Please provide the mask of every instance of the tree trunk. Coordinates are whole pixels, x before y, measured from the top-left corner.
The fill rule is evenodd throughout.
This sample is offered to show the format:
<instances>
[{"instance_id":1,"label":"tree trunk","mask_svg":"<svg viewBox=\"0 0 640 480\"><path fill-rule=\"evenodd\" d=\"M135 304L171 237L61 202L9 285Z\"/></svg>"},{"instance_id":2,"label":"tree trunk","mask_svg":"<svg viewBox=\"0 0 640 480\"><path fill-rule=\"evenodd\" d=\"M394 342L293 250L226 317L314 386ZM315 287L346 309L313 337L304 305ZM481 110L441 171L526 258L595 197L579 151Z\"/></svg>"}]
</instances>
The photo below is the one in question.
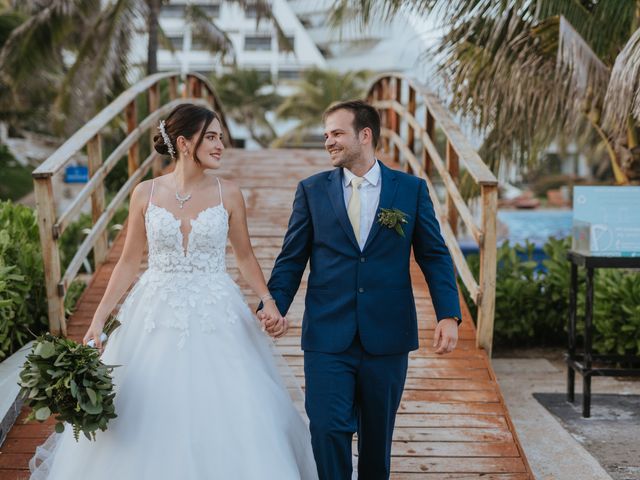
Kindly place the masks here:
<instances>
[{"instance_id":1,"label":"tree trunk","mask_svg":"<svg viewBox=\"0 0 640 480\"><path fill-rule=\"evenodd\" d=\"M593 127L603 140L608 154L615 180L617 185L629 185L629 180L621 168L619 155L616 151L612 142L604 131L593 118L588 115L586 115Z\"/></svg>"},{"instance_id":2,"label":"tree trunk","mask_svg":"<svg viewBox=\"0 0 640 480\"><path fill-rule=\"evenodd\" d=\"M158 18L161 4L161 0L147 0L149 9L148 18L148 46L147 69L147 74L157 73L158 69L157 63L158 41Z\"/></svg>"}]
</instances>

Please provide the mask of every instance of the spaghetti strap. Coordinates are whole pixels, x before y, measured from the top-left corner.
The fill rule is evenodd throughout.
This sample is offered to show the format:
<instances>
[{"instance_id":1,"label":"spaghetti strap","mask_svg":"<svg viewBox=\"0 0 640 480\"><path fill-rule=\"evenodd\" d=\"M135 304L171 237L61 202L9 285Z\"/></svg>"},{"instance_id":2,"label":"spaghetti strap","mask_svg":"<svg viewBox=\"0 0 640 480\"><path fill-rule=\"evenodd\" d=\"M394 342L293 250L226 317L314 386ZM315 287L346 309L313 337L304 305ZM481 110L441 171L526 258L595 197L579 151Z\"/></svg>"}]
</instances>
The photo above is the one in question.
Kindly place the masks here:
<instances>
[{"instance_id":1,"label":"spaghetti strap","mask_svg":"<svg viewBox=\"0 0 640 480\"><path fill-rule=\"evenodd\" d=\"M222 190L221 183L218 177L216 177L218 183L219 189L220 200L220 204L224 207L223 203Z\"/></svg>"},{"instance_id":2,"label":"spaghetti strap","mask_svg":"<svg viewBox=\"0 0 640 480\"><path fill-rule=\"evenodd\" d=\"M153 194L155 183L155 179L152 179L152 182L150 194L148 202L148 204L150 204L152 200Z\"/></svg>"}]
</instances>

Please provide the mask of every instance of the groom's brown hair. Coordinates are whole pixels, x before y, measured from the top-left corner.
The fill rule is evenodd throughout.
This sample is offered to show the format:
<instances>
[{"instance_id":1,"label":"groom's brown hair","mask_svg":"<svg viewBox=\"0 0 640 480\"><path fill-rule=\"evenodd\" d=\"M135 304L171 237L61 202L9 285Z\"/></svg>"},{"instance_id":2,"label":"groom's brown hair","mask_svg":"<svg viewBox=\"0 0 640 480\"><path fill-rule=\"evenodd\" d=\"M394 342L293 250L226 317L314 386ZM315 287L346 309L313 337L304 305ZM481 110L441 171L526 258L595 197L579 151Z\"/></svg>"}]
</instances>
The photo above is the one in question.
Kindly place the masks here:
<instances>
[{"instance_id":1,"label":"groom's brown hair","mask_svg":"<svg viewBox=\"0 0 640 480\"><path fill-rule=\"evenodd\" d=\"M380 117L377 110L369 104L361 100L351 100L333 104L325 110L322 118L324 123L328 115L342 109L350 111L354 114L353 128L357 134L365 128L370 128L372 135L374 151L377 147L380 135Z\"/></svg>"}]
</instances>

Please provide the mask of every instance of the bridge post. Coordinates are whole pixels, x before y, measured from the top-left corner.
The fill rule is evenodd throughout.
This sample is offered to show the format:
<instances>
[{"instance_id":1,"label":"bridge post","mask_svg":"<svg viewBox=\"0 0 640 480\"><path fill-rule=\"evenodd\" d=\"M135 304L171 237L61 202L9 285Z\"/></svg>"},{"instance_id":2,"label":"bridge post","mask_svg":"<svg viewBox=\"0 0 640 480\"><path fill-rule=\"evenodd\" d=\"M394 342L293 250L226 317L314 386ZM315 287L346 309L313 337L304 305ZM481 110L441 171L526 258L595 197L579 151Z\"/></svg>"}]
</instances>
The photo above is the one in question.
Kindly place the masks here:
<instances>
[{"instance_id":1,"label":"bridge post","mask_svg":"<svg viewBox=\"0 0 640 480\"><path fill-rule=\"evenodd\" d=\"M201 98L202 96L202 84L199 78L193 76L194 84L192 89L192 93L193 97L197 98Z\"/></svg>"},{"instance_id":2,"label":"bridge post","mask_svg":"<svg viewBox=\"0 0 640 480\"><path fill-rule=\"evenodd\" d=\"M409 95L408 102L408 112L411 116L415 117L416 105L416 93L414 89L408 84ZM407 124L408 132L407 141L407 145L411 152L415 154L415 132L413 126L409 123Z\"/></svg>"},{"instance_id":3,"label":"bridge post","mask_svg":"<svg viewBox=\"0 0 640 480\"><path fill-rule=\"evenodd\" d=\"M486 350L489 356L491 355L494 326L496 274L497 265L496 224L498 194L497 189L497 184L482 184L481 189L482 211L482 225L483 235L480 247L480 265L479 280L480 294L477 301L478 307L477 330L476 345Z\"/></svg>"},{"instance_id":4,"label":"bridge post","mask_svg":"<svg viewBox=\"0 0 640 480\"><path fill-rule=\"evenodd\" d=\"M399 113L391 109L391 129L400 137L400 125L401 121ZM399 77L395 77L394 81L393 98L397 103L401 104L401 96L402 82ZM396 163L400 161L400 151L398 145L394 144L393 155L393 161ZM408 171L408 163L405 157L403 167L404 171Z\"/></svg>"},{"instance_id":5,"label":"bridge post","mask_svg":"<svg viewBox=\"0 0 640 480\"><path fill-rule=\"evenodd\" d=\"M199 79L196 77L191 75L187 75L186 83L185 96L187 98L189 98L197 96L198 91Z\"/></svg>"},{"instance_id":6,"label":"bridge post","mask_svg":"<svg viewBox=\"0 0 640 480\"><path fill-rule=\"evenodd\" d=\"M148 93L148 109L150 114L158 109L160 101L159 94L159 85L160 84L156 83L149 88ZM160 175L162 170L162 157L158 155L156 159L153 161L152 168L152 175L154 178ZM150 146L150 152L155 152L153 147L154 143L153 138L157 132L156 128L151 128L149 136Z\"/></svg>"},{"instance_id":7,"label":"bridge post","mask_svg":"<svg viewBox=\"0 0 640 480\"><path fill-rule=\"evenodd\" d=\"M88 164L90 178L93 177L98 169L102 166L103 159L102 152L102 142L100 134L96 134L87 144ZM91 195L92 224L95 225L100 218L105 208L105 191L104 182L101 182L95 189ZM105 261L108 253L108 230L106 229L97 237L93 248L95 264L96 269Z\"/></svg>"},{"instance_id":8,"label":"bridge post","mask_svg":"<svg viewBox=\"0 0 640 480\"><path fill-rule=\"evenodd\" d=\"M449 140L447 140L446 151L446 168L457 187L459 183L459 160L458 155ZM458 216L458 212L450 192L448 192L445 201L445 210L448 221L455 236L457 236Z\"/></svg>"},{"instance_id":9,"label":"bridge post","mask_svg":"<svg viewBox=\"0 0 640 480\"><path fill-rule=\"evenodd\" d=\"M425 104L425 131L427 136L430 140L433 145L435 145L435 120L433 116ZM425 145L423 145L423 168L427 176L430 177L432 172L432 162L431 157Z\"/></svg>"},{"instance_id":10,"label":"bridge post","mask_svg":"<svg viewBox=\"0 0 640 480\"><path fill-rule=\"evenodd\" d=\"M64 310L64 291L60 291L59 284L61 277L60 255L53 226L56 222L56 214L51 175L34 178L34 189L36 202L37 216L42 252L48 308L49 330L53 335L66 335L66 322Z\"/></svg>"},{"instance_id":11,"label":"bridge post","mask_svg":"<svg viewBox=\"0 0 640 480\"><path fill-rule=\"evenodd\" d=\"M178 77L174 75L174 76L170 77L169 80L169 95L171 100L174 100L178 98Z\"/></svg>"},{"instance_id":12,"label":"bridge post","mask_svg":"<svg viewBox=\"0 0 640 480\"><path fill-rule=\"evenodd\" d=\"M139 144L137 141L128 149L128 176L131 177L139 167ZM127 105L125 114L127 125L127 133L133 132L137 126L137 109L136 100L134 99Z\"/></svg>"},{"instance_id":13,"label":"bridge post","mask_svg":"<svg viewBox=\"0 0 640 480\"><path fill-rule=\"evenodd\" d=\"M390 78L386 77L380 80L381 92L381 100L385 100L389 99L389 79ZM389 123L392 110L387 108L381 111L381 126L387 127ZM382 141L382 145L384 153L387 154L389 153L389 139L383 136Z\"/></svg>"}]
</instances>

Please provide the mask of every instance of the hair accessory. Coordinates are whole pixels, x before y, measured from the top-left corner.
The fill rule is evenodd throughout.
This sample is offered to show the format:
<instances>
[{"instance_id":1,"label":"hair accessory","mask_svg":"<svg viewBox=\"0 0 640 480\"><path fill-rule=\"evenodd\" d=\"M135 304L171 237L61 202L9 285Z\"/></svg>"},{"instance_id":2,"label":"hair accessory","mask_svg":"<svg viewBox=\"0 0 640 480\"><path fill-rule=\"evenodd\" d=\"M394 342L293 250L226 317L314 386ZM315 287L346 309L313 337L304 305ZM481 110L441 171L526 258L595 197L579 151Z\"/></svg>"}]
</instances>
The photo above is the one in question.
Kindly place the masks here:
<instances>
[{"instance_id":1,"label":"hair accessory","mask_svg":"<svg viewBox=\"0 0 640 480\"><path fill-rule=\"evenodd\" d=\"M175 159L175 150L167 133L165 127L165 122L166 121L162 120L158 128L163 139L164 144L168 147L168 151L172 159Z\"/></svg>"}]
</instances>

